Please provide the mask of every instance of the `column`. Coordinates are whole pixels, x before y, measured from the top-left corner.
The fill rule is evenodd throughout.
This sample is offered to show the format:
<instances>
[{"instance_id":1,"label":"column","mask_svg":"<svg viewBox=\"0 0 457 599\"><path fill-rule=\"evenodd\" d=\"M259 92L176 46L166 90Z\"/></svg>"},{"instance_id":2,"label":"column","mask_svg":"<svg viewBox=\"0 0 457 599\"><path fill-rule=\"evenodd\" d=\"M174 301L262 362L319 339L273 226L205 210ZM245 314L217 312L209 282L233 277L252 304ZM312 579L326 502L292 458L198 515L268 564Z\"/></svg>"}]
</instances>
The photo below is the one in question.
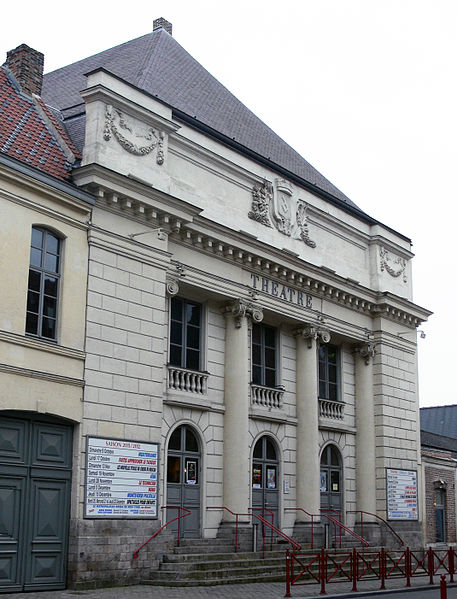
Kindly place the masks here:
<instances>
[{"instance_id":1,"label":"column","mask_svg":"<svg viewBox=\"0 0 457 599\"><path fill-rule=\"evenodd\" d=\"M373 344L366 344L354 350L355 364L356 442L356 474L357 496L357 509L376 514L376 446L374 410L373 375L373 361L375 353ZM363 521L371 519L364 515Z\"/></svg>"},{"instance_id":2,"label":"column","mask_svg":"<svg viewBox=\"0 0 457 599\"><path fill-rule=\"evenodd\" d=\"M249 451L249 391L248 318L252 318L256 322L260 322L263 318L262 309L247 301L238 299L223 308L223 312L226 318L225 367L225 400L223 474L223 505L237 513L248 514L249 504L250 474ZM233 520L226 511L223 516L223 520Z\"/></svg>"},{"instance_id":3,"label":"column","mask_svg":"<svg viewBox=\"0 0 457 599\"><path fill-rule=\"evenodd\" d=\"M319 422L317 340L327 342L331 339L328 331L310 325L306 325L295 332L296 342L296 394L297 428L296 481L297 488L296 505L313 514L319 514L320 506L320 492L319 439L318 432ZM309 522L309 518L303 512L297 511L296 522Z\"/></svg>"}]
</instances>

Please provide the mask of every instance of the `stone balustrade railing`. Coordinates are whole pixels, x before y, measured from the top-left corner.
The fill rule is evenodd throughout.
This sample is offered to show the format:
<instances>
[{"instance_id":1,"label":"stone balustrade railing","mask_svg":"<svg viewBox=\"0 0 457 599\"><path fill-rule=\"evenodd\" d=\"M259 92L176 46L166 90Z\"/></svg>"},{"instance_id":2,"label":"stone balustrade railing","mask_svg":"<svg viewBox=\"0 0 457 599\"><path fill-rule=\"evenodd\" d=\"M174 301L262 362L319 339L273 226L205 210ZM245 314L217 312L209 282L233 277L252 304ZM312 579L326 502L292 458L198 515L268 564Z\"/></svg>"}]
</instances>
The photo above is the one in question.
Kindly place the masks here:
<instances>
[{"instance_id":1,"label":"stone balustrade railing","mask_svg":"<svg viewBox=\"0 0 457 599\"><path fill-rule=\"evenodd\" d=\"M251 400L253 405L270 408L268 409L274 408L278 409L282 407L284 390L280 388L273 388L252 384L251 385Z\"/></svg>"},{"instance_id":2,"label":"stone balustrade railing","mask_svg":"<svg viewBox=\"0 0 457 599\"><path fill-rule=\"evenodd\" d=\"M207 387L208 373L200 372L173 366L168 366L168 388L177 391L181 391L203 395L207 395Z\"/></svg>"},{"instance_id":3,"label":"stone balustrade railing","mask_svg":"<svg viewBox=\"0 0 457 599\"><path fill-rule=\"evenodd\" d=\"M343 420L344 416L344 403L342 402L323 399L319 399L319 411L320 417L332 419L337 420Z\"/></svg>"}]
</instances>

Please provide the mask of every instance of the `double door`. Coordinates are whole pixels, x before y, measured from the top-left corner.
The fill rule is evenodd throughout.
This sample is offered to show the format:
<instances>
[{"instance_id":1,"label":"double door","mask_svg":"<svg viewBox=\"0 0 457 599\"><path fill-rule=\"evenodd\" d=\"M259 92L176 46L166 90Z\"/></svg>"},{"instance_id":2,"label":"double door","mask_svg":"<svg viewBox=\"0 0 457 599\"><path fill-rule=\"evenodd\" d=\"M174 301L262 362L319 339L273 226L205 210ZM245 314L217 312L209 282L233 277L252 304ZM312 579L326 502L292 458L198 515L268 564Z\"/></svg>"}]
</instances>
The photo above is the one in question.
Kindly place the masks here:
<instances>
[{"instance_id":1,"label":"double door","mask_svg":"<svg viewBox=\"0 0 457 599\"><path fill-rule=\"evenodd\" d=\"M273 522L275 526L279 527L279 462L276 448L272 440L268 436L263 436L257 442L254 448L252 467L252 506L254 514L258 514L262 516L269 522Z\"/></svg>"},{"instance_id":2,"label":"double door","mask_svg":"<svg viewBox=\"0 0 457 599\"><path fill-rule=\"evenodd\" d=\"M70 499L72 427L36 416L23 417L1 414L0 419L0 592L28 591L65 588Z\"/></svg>"}]
</instances>

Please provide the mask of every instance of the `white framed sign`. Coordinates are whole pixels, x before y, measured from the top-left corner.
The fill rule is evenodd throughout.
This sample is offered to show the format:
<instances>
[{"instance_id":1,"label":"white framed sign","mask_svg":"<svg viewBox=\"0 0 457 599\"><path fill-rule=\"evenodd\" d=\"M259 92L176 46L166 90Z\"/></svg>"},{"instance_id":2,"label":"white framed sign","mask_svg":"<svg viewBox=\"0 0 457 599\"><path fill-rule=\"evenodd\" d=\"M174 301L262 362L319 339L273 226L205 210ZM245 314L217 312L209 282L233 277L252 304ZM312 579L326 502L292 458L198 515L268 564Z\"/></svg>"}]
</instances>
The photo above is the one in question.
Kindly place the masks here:
<instances>
[{"instance_id":1,"label":"white framed sign","mask_svg":"<svg viewBox=\"0 0 457 599\"><path fill-rule=\"evenodd\" d=\"M158 518L158 476L159 444L147 443L125 440L91 437L87 437L86 454L86 482L84 518Z\"/></svg>"},{"instance_id":2,"label":"white framed sign","mask_svg":"<svg viewBox=\"0 0 457 599\"><path fill-rule=\"evenodd\" d=\"M417 470L408 470L394 469L386 468L386 475L387 511L387 520L418 520L418 502L417 479Z\"/></svg>"}]
</instances>

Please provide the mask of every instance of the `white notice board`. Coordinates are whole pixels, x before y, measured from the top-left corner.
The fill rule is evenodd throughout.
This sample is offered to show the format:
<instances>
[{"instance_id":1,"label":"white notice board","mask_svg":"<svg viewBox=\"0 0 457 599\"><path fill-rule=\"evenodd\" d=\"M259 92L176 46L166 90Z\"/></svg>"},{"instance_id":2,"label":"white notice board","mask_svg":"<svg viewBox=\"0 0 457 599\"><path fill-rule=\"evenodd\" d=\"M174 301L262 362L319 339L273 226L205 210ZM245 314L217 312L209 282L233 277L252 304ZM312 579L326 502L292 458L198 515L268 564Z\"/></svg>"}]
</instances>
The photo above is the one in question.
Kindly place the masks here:
<instances>
[{"instance_id":1,"label":"white notice board","mask_svg":"<svg viewBox=\"0 0 457 599\"><path fill-rule=\"evenodd\" d=\"M158 467L159 445L125 440L87 437L86 467L85 517L92 518L157 518L158 510Z\"/></svg>"},{"instance_id":2,"label":"white notice board","mask_svg":"<svg viewBox=\"0 0 457 599\"><path fill-rule=\"evenodd\" d=\"M386 468L387 509L387 516L389 520L418 520L418 503L417 480L417 470L408 470L392 469Z\"/></svg>"}]
</instances>

